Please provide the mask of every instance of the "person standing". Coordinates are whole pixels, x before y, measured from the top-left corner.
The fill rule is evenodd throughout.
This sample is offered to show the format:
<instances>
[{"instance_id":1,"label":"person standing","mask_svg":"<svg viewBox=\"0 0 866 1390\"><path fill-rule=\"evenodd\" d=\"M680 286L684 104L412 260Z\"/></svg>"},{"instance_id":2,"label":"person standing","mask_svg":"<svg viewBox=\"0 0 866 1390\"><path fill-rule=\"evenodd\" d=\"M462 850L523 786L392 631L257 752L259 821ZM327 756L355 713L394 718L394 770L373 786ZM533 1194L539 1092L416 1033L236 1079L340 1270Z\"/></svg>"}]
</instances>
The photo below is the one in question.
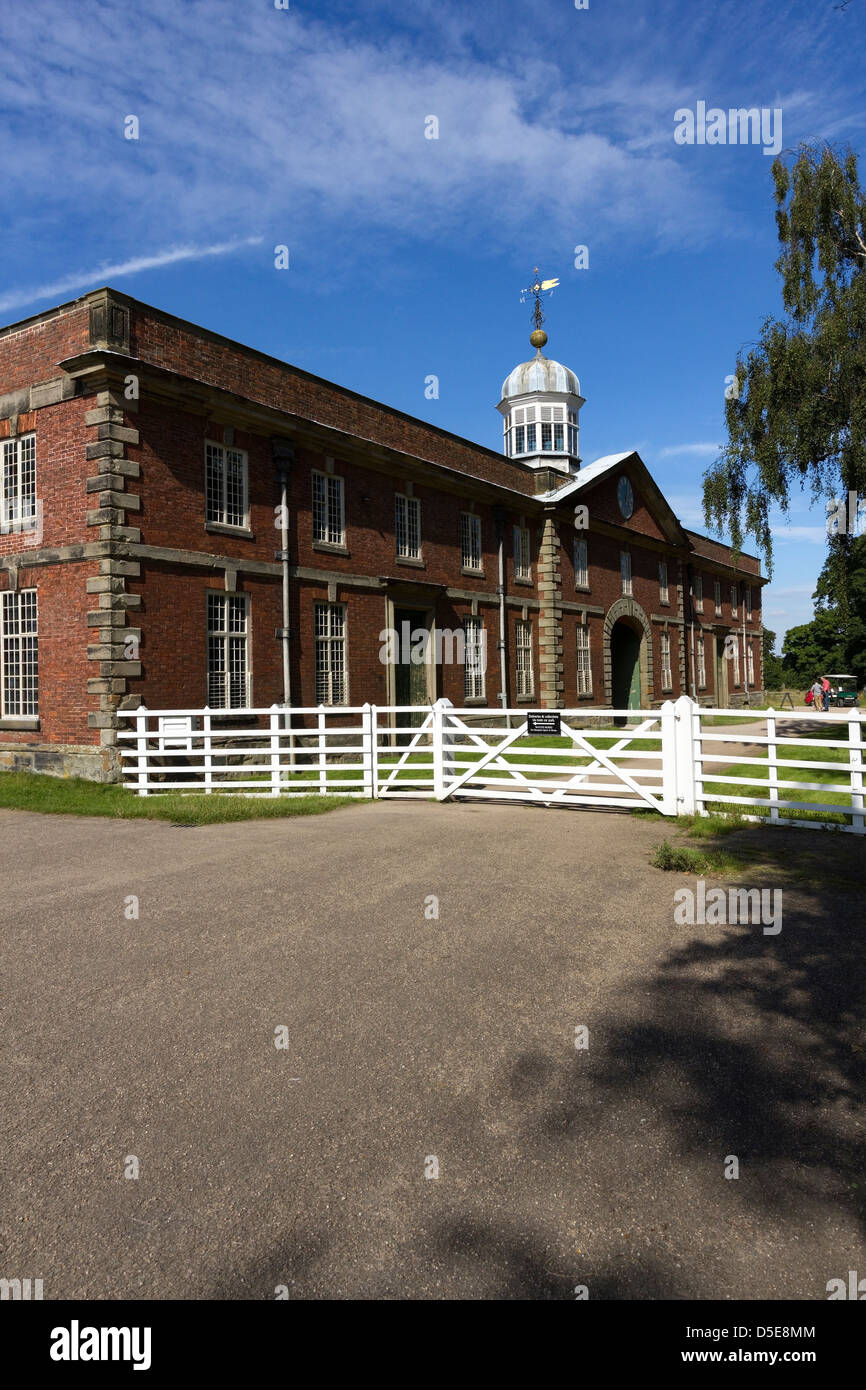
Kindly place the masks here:
<instances>
[{"instance_id":1,"label":"person standing","mask_svg":"<svg viewBox=\"0 0 866 1390\"><path fill-rule=\"evenodd\" d=\"M812 701L812 708L817 711L822 710L823 690L820 679L816 677L811 687Z\"/></svg>"},{"instance_id":2,"label":"person standing","mask_svg":"<svg viewBox=\"0 0 866 1390\"><path fill-rule=\"evenodd\" d=\"M824 712L829 711L830 689L830 682L826 674L821 681L823 705Z\"/></svg>"}]
</instances>

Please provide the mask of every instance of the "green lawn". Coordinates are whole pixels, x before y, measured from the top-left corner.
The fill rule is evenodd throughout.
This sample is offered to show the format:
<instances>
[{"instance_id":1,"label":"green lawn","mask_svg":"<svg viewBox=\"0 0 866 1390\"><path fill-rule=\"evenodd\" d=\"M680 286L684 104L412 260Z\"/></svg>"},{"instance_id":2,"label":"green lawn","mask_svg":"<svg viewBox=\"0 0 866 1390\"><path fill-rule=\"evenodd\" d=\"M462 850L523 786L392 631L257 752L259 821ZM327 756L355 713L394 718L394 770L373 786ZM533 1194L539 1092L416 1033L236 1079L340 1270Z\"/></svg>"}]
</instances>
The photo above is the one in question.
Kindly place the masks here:
<instances>
[{"instance_id":1,"label":"green lawn","mask_svg":"<svg viewBox=\"0 0 866 1390\"><path fill-rule=\"evenodd\" d=\"M141 797L118 784L100 784L77 778L57 778L46 775L21 772L1 772L0 777L0 808L55 814L140 819L158 819L187 824L214 824L253 819L320 814L343 806L356 804L356 798L312 795L298 798L249 797L234 795L183 793L170 793Z\"/></svg>"},{"instance_id":2,"label":"green lawn","mask_svg":"<svg viewBox=\"0 0 866 1390\"><path fill-rule=\"evenodd\" d=\"M849 792L823 789L846 779L841 766L849 766L849 752L845 749L820 747L820 741L844 738L844 728L828 726L816 730L809 736L818 742L818 746L809 744L802 747L778 746L778 762L819 762L827 764L826 768L800 768L780 769L780 780L818 784L818 791L786 787L779 790L779 818L824 821L841 824L851 824L851 816L841 811L806 811L785 807L786 802L819 802L832 807L851 808L853 802ZM765 788L747 783L722 783L713 780L711 771L707 770L704 785L704 795L759 797L765 795ZM729 777L747 777L763 783L769 779L769 765L741 763L725 765L713 765L715 771ZM769 818L769 808L757 806L743 806L739 813ZM736 809L728 803L706 802L709 811L732 812ZM766 749L758 747L755 757L766 758ZM725 745L717 744L708 746L721 753Z\"/></svg>"}]
</instances>

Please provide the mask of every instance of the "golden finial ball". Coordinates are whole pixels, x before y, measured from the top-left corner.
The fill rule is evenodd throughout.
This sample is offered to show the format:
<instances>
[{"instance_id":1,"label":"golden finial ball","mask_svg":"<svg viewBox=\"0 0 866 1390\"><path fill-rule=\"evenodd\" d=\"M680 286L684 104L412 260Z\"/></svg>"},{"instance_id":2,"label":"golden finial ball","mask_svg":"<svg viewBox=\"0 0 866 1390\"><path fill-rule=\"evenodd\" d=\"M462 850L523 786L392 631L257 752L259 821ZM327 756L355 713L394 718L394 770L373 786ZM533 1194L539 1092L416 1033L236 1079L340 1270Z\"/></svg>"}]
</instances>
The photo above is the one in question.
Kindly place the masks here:
<instances>
[{"instance_id":1,"label":"golden finial ball","mask_svg":"<svg viewBox=\"0 0 866 1390\"><path fill-rule=\"evenodd\" d=\"M542 329L535 329L530 336L530 342L532 346L540 350L548 343L548 335Z\"/></svg>"}]
</instances>

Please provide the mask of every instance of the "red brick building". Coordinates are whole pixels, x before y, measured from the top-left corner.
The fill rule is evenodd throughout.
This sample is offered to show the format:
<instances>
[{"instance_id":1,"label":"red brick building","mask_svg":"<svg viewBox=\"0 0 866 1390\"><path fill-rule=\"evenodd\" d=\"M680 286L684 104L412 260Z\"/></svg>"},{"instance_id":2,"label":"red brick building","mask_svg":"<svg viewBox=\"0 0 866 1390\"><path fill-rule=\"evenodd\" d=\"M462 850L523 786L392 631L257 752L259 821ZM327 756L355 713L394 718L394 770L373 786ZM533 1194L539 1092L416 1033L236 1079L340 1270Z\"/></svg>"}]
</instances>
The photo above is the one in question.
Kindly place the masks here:
<instances>
[{"instance_id":1,"label":"red brick building","mask_svg":"<svg viewBox=\"0 0 866 1390\"><path fill-rule=\"evenodd\" d=\"M503 387L504 452L497 453L112 291L102 289L0 331L0 765L112 778L117 770L117 709L295 705L421 704L443 695L464 706L652 706L687 692L707 705L735 703L762 687L760 564L683 528L634 451L581 466L578 452L580 391L575 374L542 356L546 335L532 335L537 355L511 372ZM387 647L384 633L403 629L433 637L426 662Z\"/></svg>"}]
</instances>

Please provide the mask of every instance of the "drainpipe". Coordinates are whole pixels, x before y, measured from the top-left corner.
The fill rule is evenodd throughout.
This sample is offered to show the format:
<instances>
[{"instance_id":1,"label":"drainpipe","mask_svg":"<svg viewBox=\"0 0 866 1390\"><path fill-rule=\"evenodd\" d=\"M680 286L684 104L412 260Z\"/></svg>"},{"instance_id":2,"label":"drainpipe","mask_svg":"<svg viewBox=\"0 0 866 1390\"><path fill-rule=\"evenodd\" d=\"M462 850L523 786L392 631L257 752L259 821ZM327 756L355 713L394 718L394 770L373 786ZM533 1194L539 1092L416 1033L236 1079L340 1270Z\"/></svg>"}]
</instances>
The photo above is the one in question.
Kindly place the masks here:
<instances>
[{"instance_id":1,"label":"drainpipe","mask_svg":"<svg viewBox=\"0 0 866 1390\"><path fill-rule=\"evenodd\" d=\"M746 646L746 586L744 582L741 586L742 636L743 676L743 685L746 705L750 708L750 694L748 682L748 666Z\"/></svg>"},{"instance_id":2,"label":"drainpipe","mask_svg":"<svg viewBox=\"0 0 866 1390\"><path fill-rule=\"evenodd\" d=\"M694 567L688 564L687 569L689 588L690 634L690 667L691 697L697 704L696 668L695 663L695 627L694 618L695 612L694 589Z\"/></svg>"},{"instance_id":3,"label":"drainpipe","mask_svg":"<svg viewBox=\"0 0 866 1390\"><path fill-rule=\"evenodd\" d=\"M499 600L499 636L498 647L500 666L500 702L503 712L508 706L506 631L506 598L504 544L505 522L505 509L501 506L495 506L493 511L498 549L498 581L497 592ZM510 729L510 716L507 724Z\"/></svg>"},{"instance_id":4,"label":"drainpipe","mask_svg":"<svg viewBox=\"0 0 866 1390\"><path fill-rule=\"evenodd\" d=\"M290 440L275 437L272 441L272 452L280 488L280 547L275 556L282 564L282 625L276 634L281 641L282 647L283 691L283 704L289 709L291 702L290 650L290 597L288 515L288 480L290 467L294 460L294 447Z\"/></svg>"}]
</instances>

